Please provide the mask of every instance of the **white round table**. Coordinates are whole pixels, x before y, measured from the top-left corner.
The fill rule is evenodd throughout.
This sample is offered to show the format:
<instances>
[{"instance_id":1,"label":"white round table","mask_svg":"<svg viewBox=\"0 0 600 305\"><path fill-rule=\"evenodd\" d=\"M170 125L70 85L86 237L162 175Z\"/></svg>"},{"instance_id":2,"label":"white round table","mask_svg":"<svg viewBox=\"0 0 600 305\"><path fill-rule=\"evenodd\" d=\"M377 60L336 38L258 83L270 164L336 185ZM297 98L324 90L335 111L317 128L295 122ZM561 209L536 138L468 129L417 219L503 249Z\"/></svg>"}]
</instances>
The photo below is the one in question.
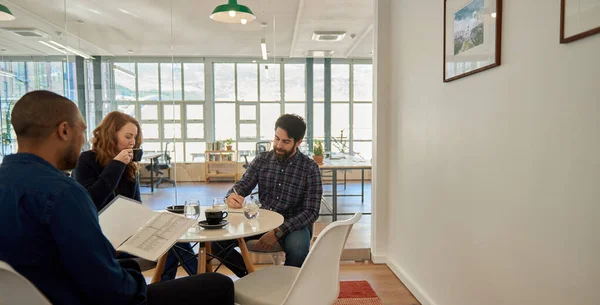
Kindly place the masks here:
<instances>
[{"instance_id":1,"label":"white round table","mask_svg":"<svg viewBox=\"0 0 600 305\"><path fill-rule=\"evenodd\" d=\"M255 270L244 239L246 237L262 234L272 230L280 226L284 221L283 216L278 213L269 210L261 209L257 218L251 221L249 221L245 218L241 209L236 210L229 209L227 219L229 224L220 229L204 229L196 224L185 233L181 237L177 242L197 242L202 243L198 255L198 274L208 271L212 272L212 266L206 263L206 254L211 253L210 242L237 239L246 267L249 273ZM152 281L152 283L160 281L168 253L167 251L158 261ZM201 207L199 221L205 219L204 211L209 207Z\"/></svg>"}]
</instances>

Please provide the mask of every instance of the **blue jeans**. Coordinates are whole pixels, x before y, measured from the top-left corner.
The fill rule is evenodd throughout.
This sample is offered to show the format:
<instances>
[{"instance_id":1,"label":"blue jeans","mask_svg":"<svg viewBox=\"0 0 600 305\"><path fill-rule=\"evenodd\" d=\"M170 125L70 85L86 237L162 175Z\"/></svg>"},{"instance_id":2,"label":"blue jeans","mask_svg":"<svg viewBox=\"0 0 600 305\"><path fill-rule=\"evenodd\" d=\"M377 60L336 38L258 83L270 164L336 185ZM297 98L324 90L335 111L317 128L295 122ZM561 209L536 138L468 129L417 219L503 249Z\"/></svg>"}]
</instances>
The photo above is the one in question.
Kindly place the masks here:
<instances>
[{"instance_id":1,"label":"blue jeans","mask_svg":"<svg viewBox=\"0 0 600 305\"><path fill-rule=\"evenodd\" d=\"M312 230L306 227L299 230L291 232L278 241L283 248L286 255L285 265L290 266L301 267L308 254L310 246L310 242L312 235ZM220 261L240 278L248 274L247 270L243 261L242 255L234 249L237 245L237 240L230 240L228 241L222 241L211 243L213 256L217 257ZM245 238L246 242L248 240L260 239L263 235L257 235Z\"/></svg>"},{"instance_id":2,"label":"blue jeans","mask_svg":"<svg viewBox=\"0 0 600 305\"><path fill-rule=\"evenodd\" d=\"M198 260L196 255L189 253L194 253L192 247L190 243L176 243L168 252L167 258L161 279L161 283L162 282L170 280L175 279L178 265L180 261L179 262L179 258L184 263L185 269L189 270L188 274L193 275L197 273ZM125 259L134 258L136 257L127 253L120 253L116 258L120 260Z\"/></svg>"},{"instance_id":3,"label":"blue jeans","mask_svg":"<svg viewBox=\"0 0 600 305\"><path fill-rule=\"evenodd\" d=\"M165 281L174 279L176 277L177 269L180 259L183 263L184 269L188 269L186 271L189 275L193 275L197 273L198 263L197 256L192 253L194 253L192 247L190 243L176 243L169 251L167 257L161 281Z\"/></svg>"}]
</instances>

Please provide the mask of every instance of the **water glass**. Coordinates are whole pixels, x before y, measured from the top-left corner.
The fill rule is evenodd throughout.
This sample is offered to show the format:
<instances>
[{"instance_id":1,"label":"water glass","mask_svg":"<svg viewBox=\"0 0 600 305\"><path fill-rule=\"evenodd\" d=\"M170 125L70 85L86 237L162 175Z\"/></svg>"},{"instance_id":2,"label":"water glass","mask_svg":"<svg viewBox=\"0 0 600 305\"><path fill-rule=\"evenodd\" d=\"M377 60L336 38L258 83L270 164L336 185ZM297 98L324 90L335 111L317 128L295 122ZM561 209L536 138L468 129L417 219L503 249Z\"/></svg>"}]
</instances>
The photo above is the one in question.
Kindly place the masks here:
<instances>
[{"instance_id":1,"label":"water glass","mask_svg":"<svg viewBox=\"0 0 600 305\"><path fill-rule=\"evenodd\" d=\"M216 198L213 198L213 203L212 205L213 209L220 211L224 211L227 212L228 210L228 206L226 200L226 198L220 197Z\"/></svg>"},{"instance_id":2,"label":"water glass","mask_svg":"<svg viewBox=\"0 0 600 305\"><path fill-rule=\"evenodd\" d=\"M190 201L185 201L184 210L184 214L186 218L195 219L199 218L200 212L200 204L199 200L188 200Z\"/></svg>"},{"instance_id":3,"label":"water glass","mask_svg":"<svg viewBox=\"0 0 600 305\"><path fill-rule=\"evenodd\" d=\"M243 208L244 215L247 220L252 220L258 217L260 209L260 204L257 199L251 198L247 199L246 199L244 203Z\"/></svg>"}]
</instances>

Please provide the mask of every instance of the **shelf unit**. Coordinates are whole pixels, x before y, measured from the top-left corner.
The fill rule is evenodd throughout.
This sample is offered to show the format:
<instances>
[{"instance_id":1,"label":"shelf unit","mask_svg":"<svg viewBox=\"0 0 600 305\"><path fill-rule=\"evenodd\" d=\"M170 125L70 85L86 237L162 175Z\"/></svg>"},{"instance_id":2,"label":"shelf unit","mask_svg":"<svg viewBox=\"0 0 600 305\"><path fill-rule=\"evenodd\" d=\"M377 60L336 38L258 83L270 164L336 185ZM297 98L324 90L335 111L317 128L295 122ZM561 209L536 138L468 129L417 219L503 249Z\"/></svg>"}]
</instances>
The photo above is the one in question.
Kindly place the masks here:
<instances>
[{"instance_id":1,"label":"shelf unit","mask_svg":"<svg viewBox=\"0 0 600 305\"><path fill-rule=\"evenodd\" d=\"M220 150L218 151L205 151L205 172L206 182L209 184L212 178L232 178L235 182L237 179L237 151L231 150Z\"/></svg>"}]
</instances>

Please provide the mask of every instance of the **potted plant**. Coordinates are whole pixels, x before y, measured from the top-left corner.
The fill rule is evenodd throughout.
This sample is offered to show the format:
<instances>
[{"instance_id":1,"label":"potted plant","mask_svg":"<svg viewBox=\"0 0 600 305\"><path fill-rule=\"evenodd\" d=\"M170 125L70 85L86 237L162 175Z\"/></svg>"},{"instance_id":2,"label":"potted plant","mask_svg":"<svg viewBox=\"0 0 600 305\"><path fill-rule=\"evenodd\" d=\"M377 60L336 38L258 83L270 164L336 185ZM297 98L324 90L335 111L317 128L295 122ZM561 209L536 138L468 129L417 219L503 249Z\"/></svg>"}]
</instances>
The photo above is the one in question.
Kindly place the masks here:
<instances>
[{"instance_id":1,"label":"potted plant","mask_svg":"<svg viewBox=\"0 0 600 305\"><path fill-rule=\"evenodd\" d=\"M317 164L322 165L324 156L323 155L323 150L322 141L320 140L315 140L315 142L313 150L313 158Z\"/></svg>"},{"instance_id":2,"label":"potted plant","mask_svg":"<svg viewBox=\"0 0 600 305\"><path fill-rule=\"evenodd\" d=\"M229 138L225 140L226 144L226 147L228 151L231 151L232 150L232 146L233 140L230 138Z\"/></svg>"}]
</instances>

